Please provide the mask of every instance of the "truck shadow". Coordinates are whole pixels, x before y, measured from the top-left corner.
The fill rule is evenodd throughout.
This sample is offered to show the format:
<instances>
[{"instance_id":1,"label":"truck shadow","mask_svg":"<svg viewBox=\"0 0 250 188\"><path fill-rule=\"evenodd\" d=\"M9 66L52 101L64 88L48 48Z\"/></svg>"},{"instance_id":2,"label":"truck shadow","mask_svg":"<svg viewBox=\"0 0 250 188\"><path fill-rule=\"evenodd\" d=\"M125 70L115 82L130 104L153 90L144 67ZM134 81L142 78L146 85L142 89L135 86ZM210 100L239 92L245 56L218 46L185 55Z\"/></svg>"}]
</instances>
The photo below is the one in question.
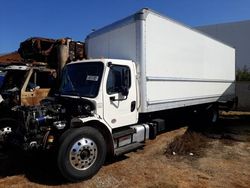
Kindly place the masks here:
<instances>
[{"instance_id":1,"label":"truck shadow","mask_svg":"<svg viewBox=\"0 0 250 188\"><path fill-rule=\"evenodd\" d=\"M193 131L202 133L204 135L209 138L220 139L225 139L235 141L250 141L250 113L240 113L234 112L236 113L221 113L219 121L215 125L209 126L201 126L203 125L195 126L190 126L190 130Z\"/></svg>"},{"instance_id":2,"label":"truck shadow","mask_svg":"<svg viewBox=\"0 0 250 188\"><path fill-rule=\"evenodd\" d=\"M14 150L12 151L7 153L1 157L0 158L0 178L3 178L9 176L24 175L29 181L44 185L59 185L67 183L61 175L58 170L56 164L56 158L54 153L25 153L19 150Z\"/></svg>"},{"instance_id":3,"label":"truck shadow","mask_svg":"<svg viewBox=\"0 0 250 188\"><path fill-rule=\"evenodd\" d=\"M19 175L24 175L29 181L43 185L50 185L55 186L69 183L62 176L59 171L57 167L56 154L54 153L25 153L19 150L13 150L0 155L0 179L7 177ZM111 159L108 159L104 166L127 159L127 156L123 155L123 156L116 157Z\"/></svg>"},{"instance_id":4,"label":"truck shadow","mask_svg":"<svg viewBox=\"0 0 250 188\"><path fill-rule=\"evenodd\" d=\"M247 114L243 113L239 114L239 113L234 114L222 113L219 120L216 124L212 125L206 125L201 122L193 121L187 121L188 127L184 133L184 134L176 136L171 142L167 144L165 151L165 155L169 157L175 155L200 157L204 155L206 150L210 148L210 143L214 140L218 140L223 145L234 145L238 142L250 142L250 113Z\"/></svg>"},{"instance_id":5,"label":"truck shadow","mask_svg":"<svg viewBox=\"0 0 250 188\"><path fill-rule=\"evenodd\" d=\"M68 183L60 174L56 164L56 153L24 153L21 151L13 150L5 155L5 154L0 153L0 179L4 178L8 176L24 175L29 181L43 185L49 185L53 186L60 185ZM234 115L224 115L222 114L219 121L217 125L215 126L204 128L202 124L198 126L189 126L193 128L188 128L187 132L193 132L201 134L210 139L214 139L229 140L231 145L239 141L245 141L250 142L250 114L246 115L232 114ZM169 122L170 125L167 131L168 132L175 130L190 123L178 120ZM124 160L128 158L128 157L124 155L116 158L106 161L105 166L114 163Z\"/></svg>"}]
</instances>

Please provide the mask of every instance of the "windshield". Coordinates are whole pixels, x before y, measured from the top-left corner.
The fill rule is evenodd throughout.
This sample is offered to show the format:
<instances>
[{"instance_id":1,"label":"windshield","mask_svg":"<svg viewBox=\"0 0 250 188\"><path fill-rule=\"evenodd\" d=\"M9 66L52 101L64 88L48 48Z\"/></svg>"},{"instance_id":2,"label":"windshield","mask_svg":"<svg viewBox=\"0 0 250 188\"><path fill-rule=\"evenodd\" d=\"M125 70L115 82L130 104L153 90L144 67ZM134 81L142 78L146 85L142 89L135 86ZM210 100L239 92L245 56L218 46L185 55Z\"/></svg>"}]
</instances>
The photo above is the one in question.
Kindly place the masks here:
<instances>
[{"instance_id":1,"label":"windshield","mask_svg":"<svg viewBox=\"0 0 250 188\"><path fill-rule=\"evenodd\" d=\"M65 66L64 71L63 69L62 82L60 88L60 92L61 94L70 95L78 95L80 96L93 98L97 96L98 94L99 89L103 71L103 63L99 62L91 62L87 63L78 63L72 64Z\"/></svg>"},{"instance_id":2,"label":"windshield","mask_svg":"<svg viewBox=\"0 0 250 188\"><path fill-rule=\"evenodd\" d=\"M6 74L0 79L2 79L1 84L1 90L7 90L15 88L20 89L21 89L26 77L27 71L25 70L8 70Z\"/></svg>"}]
</instances>

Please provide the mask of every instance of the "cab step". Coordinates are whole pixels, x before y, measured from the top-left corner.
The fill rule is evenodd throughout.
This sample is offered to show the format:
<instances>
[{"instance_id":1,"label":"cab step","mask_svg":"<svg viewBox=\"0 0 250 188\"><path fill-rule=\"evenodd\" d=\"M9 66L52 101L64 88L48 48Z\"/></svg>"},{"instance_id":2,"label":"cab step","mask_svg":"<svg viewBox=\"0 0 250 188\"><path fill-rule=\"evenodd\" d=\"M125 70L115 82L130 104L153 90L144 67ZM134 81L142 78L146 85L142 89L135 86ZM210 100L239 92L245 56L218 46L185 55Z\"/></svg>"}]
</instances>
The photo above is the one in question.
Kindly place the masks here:
<instances>
[{"instance_id":1,"label":"cab step","mask_svg":"<svg viewBox=\"0 0 250 188\"><path fill-rule=\"evenodd\" d=\"M118 132L113 133L113 138L116 139L121 138L121 137L129 135L135 133L135 130L133 128L129 128Z\"/></svg>"},{"instance_id":2,"label":"cab step","mask_svg":"<svg viewBox=\"0 0 250 188\"><path fill-rule=\"evenodd\" d=\"M118 156L132 151L143 147L145 145L144 143L140 143L136 142L137 143L128 144L130 145L123 146L119 148L115 149L115 155Z\"/></svg>"}]
</instances>

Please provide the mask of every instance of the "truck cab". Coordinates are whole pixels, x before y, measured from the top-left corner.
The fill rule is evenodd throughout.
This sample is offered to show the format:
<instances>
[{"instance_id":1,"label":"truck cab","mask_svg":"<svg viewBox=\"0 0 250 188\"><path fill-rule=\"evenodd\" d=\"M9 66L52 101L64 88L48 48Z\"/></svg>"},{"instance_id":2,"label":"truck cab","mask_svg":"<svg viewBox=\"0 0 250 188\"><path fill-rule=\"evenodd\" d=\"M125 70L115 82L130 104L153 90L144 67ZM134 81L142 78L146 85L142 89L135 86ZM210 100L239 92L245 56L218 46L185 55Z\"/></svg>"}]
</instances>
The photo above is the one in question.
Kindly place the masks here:
<instances>
[{"instance_id":1,"label":"truck cab","mask_svg":"<svg viewBox=\"0 0 250 188\"><path fill-rule=\"evenodd\" d=\"M73 62L66 65L64 69L60 89L60 95L66 97L74 97L83 98L92 101L95 106L95 112L98 117L103 120L110 129L118 128L120 127L137 123L138 119L138 100L136 72L136 67L134 62L126 60L104 59L93 59L83 61Z\"/></svg>"}]
</instances>

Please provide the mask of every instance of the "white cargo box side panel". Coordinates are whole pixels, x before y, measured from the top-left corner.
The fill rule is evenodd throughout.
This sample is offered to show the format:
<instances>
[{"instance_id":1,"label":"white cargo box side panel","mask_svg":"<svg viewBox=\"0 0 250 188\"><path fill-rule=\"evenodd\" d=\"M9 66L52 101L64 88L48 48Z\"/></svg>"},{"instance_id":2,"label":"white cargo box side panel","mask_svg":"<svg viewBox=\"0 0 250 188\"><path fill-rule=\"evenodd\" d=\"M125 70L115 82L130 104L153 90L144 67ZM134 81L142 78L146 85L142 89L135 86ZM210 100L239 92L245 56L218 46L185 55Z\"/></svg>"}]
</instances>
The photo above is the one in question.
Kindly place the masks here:
<instances>
[{"instance_id":1,"label":"white cargo box side panel","mask_svg":"<svg viewBox=\"0 0 250 188\"><path fill-rule=\"evenodd\" d=\"M87 45L87 52L88 58L99 58L120 59L131 60L136 61L136 27L136 23L134 22L130 22L126 24L125 24L120 27L114 27L114 29L111 28L113 27L104 28L104 30L100 30L100 32L90 36L86 41Z\"/></svg>"},{"instance_id":2,"label":"white cargo box side panel","mask_svg":"<svg viewBox=\"0 0 250 188\"><path fill-rule=\"evenodd\" d=\"M223 100L234 95L235 65L235 50L232 48L213 39L203 35L191 29L152 12L147 15L145 28L146 70L147 84L146 84L147 112L205 103L214 102L218 100Z\"/></svg>"}]
</instances>

